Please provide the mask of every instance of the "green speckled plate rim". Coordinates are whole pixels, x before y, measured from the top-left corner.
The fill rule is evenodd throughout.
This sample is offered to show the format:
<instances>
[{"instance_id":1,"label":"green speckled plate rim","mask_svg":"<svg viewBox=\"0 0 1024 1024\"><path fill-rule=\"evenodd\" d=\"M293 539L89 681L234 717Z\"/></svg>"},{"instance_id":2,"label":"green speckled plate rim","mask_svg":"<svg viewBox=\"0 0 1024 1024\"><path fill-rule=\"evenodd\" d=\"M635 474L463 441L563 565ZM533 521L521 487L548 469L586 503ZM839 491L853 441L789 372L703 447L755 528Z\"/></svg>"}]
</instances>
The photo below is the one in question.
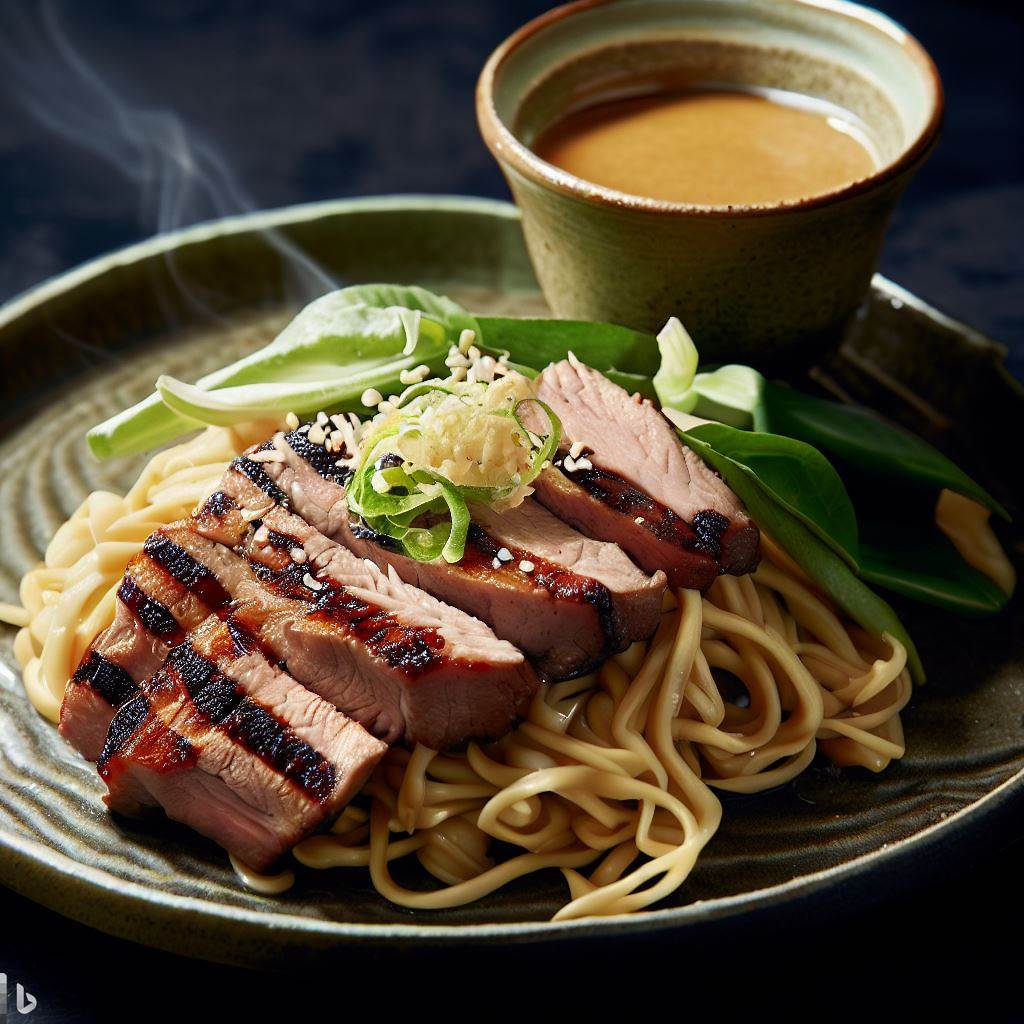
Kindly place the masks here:
<instances>
[{"instance_id":1,"label":"green speckled plate rim","mask_svg":"<svg viewBox=\"0 0 1024 1024\"><path fill-rule=\"evenodd\" d=\"M235 947L224 958L237 962L273 962L274 949L255 949L267 939L275 949L284 944L320 949L351 941L369 944L408 942L442 945L502 941L515 943L648 934L703 922L717 921L819 897L881 870L900 871L911 858L935 858L977 830L992 816L1024 798L1024 770L1020 770L976 801L912 835L833 867L808 873L781 884L674 908L642 912L626 917L549 922L458 924L330 922L283 912L264 913L221 904L202 898L176 895L118 879L0 825L0 881L24 895L63 914L112 933L183 952L182 934L193 935L193 954L217 959L218 935L229 936ZM116 267L213 237L283 226L340 214L427 210L479 214L512 221L519 220L517 208L505 202L460 196L399 195L311 203L204 223L128 246L43 282L0 307L0 326L11 322L49 300ZM979 346L994 345L983 334L950 318L877 274L873 287ZM238 950L238 925L251 932L248 953ZM141 920L154 927L140 931Z\"/></svg>"}]
</instances>

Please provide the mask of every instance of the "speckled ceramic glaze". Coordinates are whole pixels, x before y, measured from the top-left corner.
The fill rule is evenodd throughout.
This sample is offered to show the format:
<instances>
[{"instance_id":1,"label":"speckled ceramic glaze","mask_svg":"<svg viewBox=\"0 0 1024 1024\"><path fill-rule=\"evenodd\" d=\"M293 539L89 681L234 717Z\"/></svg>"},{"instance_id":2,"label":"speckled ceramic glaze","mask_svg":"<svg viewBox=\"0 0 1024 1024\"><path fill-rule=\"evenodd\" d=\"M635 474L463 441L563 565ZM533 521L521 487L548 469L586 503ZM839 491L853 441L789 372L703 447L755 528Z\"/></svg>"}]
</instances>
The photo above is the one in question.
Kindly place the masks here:
<instances>
[{"instance_id":1,"label":"speckled ceramic glaze","mask_svg":"<svg viewBox=\"0 0 1024 1024\"><path fill-rule=\"evenodd\" d=\"M657 329L670 313L680 315L707 359L777 364L834 344L867 290L892 208L937 137L942 111L941 85L932 62L912 37L882 14L850 3L813 0L583 0L546 13L510 37L489 59L478 84L477 109L483 137L501 166L523 215L527 243L545 296L558 315ZM827 100L849 111L868 127L882 164L874 175L822 195L761 206L699 206L633 196L581 180L541 160L529 148L540 132L567 112L604 97L709 83L737 87L772 87Z\"/></svg>"},{"instance_id":2,"label":"speckled ceramic glaze","mask_svg":"<svg viewBox=\"0 0 1024 1024\"><path fill-rule=\"evenodd\" d=\"M264 897L241 889L219 849L180 826L117 820L105 813L99 778L32 709L23 694L10 646L14 630L0 629L0 880L34 899L105 931L196 956L272 967L341 957L347 942L385 945L534 942L629 936L702 925L796 903L823 913L840 900L880 898L908 876L923 877L955 858L966 842L982 842L990 816L1024 798L1024 614L1018 601L1001 620L971 623L918 608L905 616L932 674L904 715L909 755L880 776L816 765L792 784L756 798L727 798L723 825L685 886L664 907L629 918L549 924L548 918L567 893L559 873L530 876L472 907L446 912L410 913L380 899L361 870L297 871L297 886L284 897ZM477 310L535 314L542 309L513 207L474 200L399 198L304 207L196 228L115 254L46 284L0 310L0 390L0 601L15 598L19 574L35 562L56 525L95 487L123 489L137 472L140 459L97 464L88 456L82 435L89 425L144 395L161 370L193 377L265 341L295 308L281 256L265 232L273 229L303 247L340 281L387 280L419 283L448 292ZM844 349L813 371L816 384L870 401L949 448L951 422L970 425L957 455L1019 510L1021 482L996 478L981 456L991 438L1021 419L1022 397L1002 371L1000 350L982 337L943 318L888 282L880 281ZM396 869L407 885L430 885L414 863Z\"/></svg>"}]
</instances>

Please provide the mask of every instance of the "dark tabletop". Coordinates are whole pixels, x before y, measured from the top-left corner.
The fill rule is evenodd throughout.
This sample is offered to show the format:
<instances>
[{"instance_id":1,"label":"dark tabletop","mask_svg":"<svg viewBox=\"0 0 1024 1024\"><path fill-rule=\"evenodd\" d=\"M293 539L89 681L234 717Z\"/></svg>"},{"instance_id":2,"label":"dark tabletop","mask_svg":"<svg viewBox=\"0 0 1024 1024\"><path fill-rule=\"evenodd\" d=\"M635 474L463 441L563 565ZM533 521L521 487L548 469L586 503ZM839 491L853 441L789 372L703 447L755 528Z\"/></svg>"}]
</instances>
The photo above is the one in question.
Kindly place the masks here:
<instances>
[{"instance_id":1,"label":"dark tabletop","mask_svg":"<svg viewBox=\"0 0 1024 1024\"><path fill-rule=\"evenodd\" d=\"M79 262L152 233L215 215L339 196L407 192L454 193L507 197L504 182L477 135L472 84L487 53L517 25L550 6L540 0L81 0L53 6L7 0L0 7L0 301ZM1024 1019L1024 1010L1003 999L1019 991L1019 972L1004 959L1020 950L1024 829L1019 816L995 823L985 843L950 866L946 875L879 905L842 907L824 918L772 920L673 940L542 953L507 950L475 956L352 955L334 977L295 984L155 953L89 931L0 891L0 971L38 996L32 1020L117 1020L175 1013L205 1022L214 1006L255 1021L302 1014L320 999L339 1020L375 992L399 1012L429 1001L437 1012L467 1014L504 1004L531 1012L530 977L553 999L578 1003L630 988L684 1014L691 994L715 992L729 1018L784 1005L795 1016L868 1012L937 997L948 1011L961 996L975 996L993 1019ZM932 53L945 79L949 108L942 144L910 189L893 223L880 269L912 291L1007 344L1012 371L1024 378L1024 29L1018 5L986 0L882 0L880 6L912 31ZM486 988L490 1001L457 1000L469 976Z\"/></svg>"}]
</instances>

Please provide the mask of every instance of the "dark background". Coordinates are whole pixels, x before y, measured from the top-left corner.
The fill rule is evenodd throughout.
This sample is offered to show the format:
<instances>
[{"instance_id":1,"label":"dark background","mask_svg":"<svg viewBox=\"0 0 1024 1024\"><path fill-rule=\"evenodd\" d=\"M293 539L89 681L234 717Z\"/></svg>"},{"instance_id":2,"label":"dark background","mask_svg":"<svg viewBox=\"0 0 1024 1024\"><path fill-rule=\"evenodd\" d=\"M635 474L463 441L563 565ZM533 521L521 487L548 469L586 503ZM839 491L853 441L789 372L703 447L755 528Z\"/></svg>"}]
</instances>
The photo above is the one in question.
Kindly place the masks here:
<instances>
[{"instance_id":1,"label":"dark background","mask_svg":"<svg viewBox=\"0 0 1024 1024\"><path fill-rule=\"evenodd\" d=\"M455 193L507 197L503 180L477 135L472 85L486 54L519 24L550 6L544 2L464 0L278 0L80 0L51 6L7 0L0 7L0 301L85 259L167 228L220 214L340 196L405 192ZM1021 988L1008 958L1020 949L1024 831L1019 814L994 824L984 843L947 866L947 872L878 905L841 907L809 919L780 918L652 943L554 950L390 956L367 953L341 960L337 976L296 985L143 950L89 931L0 891L0 972L23 982L40 1000L32 1020L114 1020L176 1013L207 1019L215 1006L257 1021L298 1014L323 997L333 1015L345 1015L377 999L377 1012L491 1013L500 1004L530 1012L533 977L550 999L582 1006L588 996L633 991L635 1009L690 1011L694 994L713 995L729 1017L768 1011L835 1016L873 1012L886 1020L902 997L921 1010L934 999L950 1013L959 997L976 997L994 1019L1024 1019L1024 1008L1002 1000ZM1024 378L1024 28L1017 4L961 0L883 0L878 6L908 27L932 53L944 76L949 106L944 139L908 193L892 227L880 269L900 283L1007 344L1012 371ZM458 1001L470 978L490 990L485 1000Z\"/></svg>"}]
</instances>

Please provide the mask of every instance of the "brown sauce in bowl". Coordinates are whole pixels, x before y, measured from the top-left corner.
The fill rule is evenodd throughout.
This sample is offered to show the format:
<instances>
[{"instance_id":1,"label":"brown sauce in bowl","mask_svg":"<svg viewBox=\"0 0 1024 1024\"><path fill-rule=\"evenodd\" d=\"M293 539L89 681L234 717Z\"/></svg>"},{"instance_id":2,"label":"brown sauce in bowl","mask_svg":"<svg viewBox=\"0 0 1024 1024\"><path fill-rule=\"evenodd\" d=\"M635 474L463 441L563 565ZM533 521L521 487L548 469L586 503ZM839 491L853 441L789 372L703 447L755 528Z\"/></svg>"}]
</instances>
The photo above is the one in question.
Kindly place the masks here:
<instances>
[{"instance_id":1,"label":"brown sauce in bowl","mask_svg":"<svg viewBox=\"0 0 1024 1024\"><path fill-rule=\"evenodd\" d=\"M701 88L604 102L573 112L544 131L532 147L541 158L581 179L631 195L696 205L765 205L823 194L872 174L878 166L869 138L852 115L821 101L775 90L749 91Z\"/></svg>"}]
</instances>

